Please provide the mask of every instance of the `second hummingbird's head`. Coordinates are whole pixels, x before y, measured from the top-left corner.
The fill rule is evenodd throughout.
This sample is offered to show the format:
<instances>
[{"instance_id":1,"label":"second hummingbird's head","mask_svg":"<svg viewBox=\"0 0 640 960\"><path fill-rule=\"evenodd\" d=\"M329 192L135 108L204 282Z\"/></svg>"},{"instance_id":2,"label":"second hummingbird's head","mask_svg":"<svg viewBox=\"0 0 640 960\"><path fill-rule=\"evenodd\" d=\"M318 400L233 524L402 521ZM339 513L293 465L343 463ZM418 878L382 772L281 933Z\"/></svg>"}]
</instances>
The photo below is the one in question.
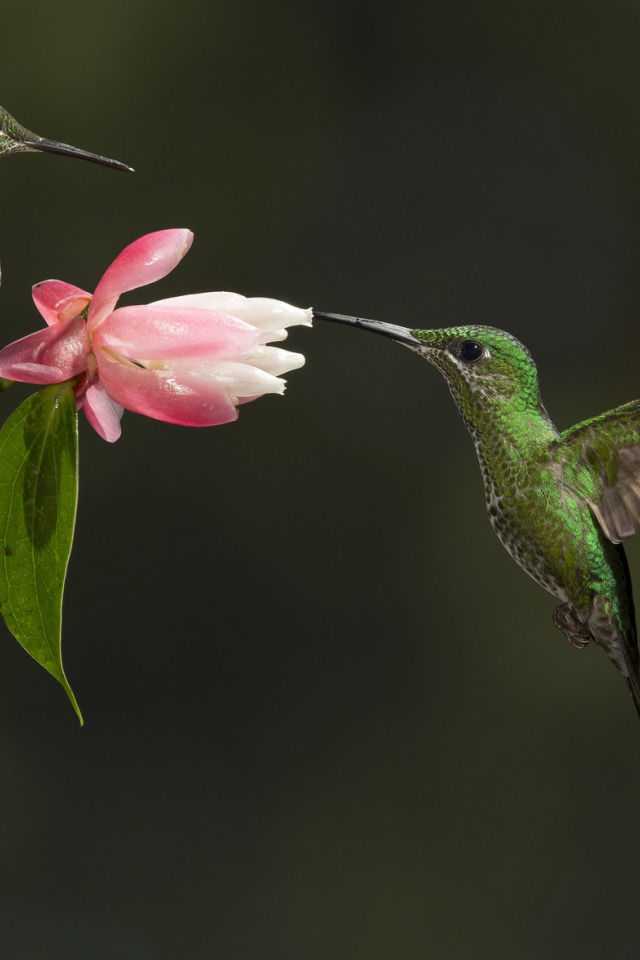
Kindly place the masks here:
<instances>
[{"instance_id":1,"label":"second hummingbird's head","mask_svg":"<svg viewBox=\"0 0 640 960\"><path fill-rule=\"evenodd\" d=\"M6 156L13 153L33 150L32 142L38 139L35 135L19 124L10 114L0 107L0 157Z\"/></svg>"},{"instance_id":2,"label":"second hummingbird's head","mask_svg":"<svg viewBox=\"0 0 640 960\"><path fill-rule=\"evenodd\" d=\"M19 152L45 152L80 158L109 167L131 172L132 168L118 161L85 151L70 145L38 136L17 122L7 111L0 107L0 158Z\"/></svg>"}]
</instances>

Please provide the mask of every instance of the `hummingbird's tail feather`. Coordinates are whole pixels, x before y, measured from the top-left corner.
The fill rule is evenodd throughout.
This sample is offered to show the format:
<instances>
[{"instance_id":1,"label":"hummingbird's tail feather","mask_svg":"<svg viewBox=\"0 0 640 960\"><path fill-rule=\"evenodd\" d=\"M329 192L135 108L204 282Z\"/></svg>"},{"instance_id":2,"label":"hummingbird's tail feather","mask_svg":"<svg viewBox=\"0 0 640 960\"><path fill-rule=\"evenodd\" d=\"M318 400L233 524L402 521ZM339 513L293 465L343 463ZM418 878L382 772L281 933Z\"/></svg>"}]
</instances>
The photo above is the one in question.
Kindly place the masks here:
<instances>
[{"instance_id":1,"label":"hummingbird's tail feather","mask_svg":"<svg viewBox=\"0 0 640 960\"><path fill-rule=\"evenodd\" d=\"M632 698L639 717L640 717L640 680L636 672L635 677L625 677L630 694Z\"/></svg>"},{"instance_id":2,"label":"hummingbird's tail feather","mask_svg":"<svg viewBox=\"0 0 640 960\"><path fill-rule=\"evenodd\" d=\"M638 653L637 647L631 647L617 631L620 638L620 645L626 669L624 673L629 692L633 701L639 717L640 717L640 673Z\"/></svg>"},{"instance_id":3,"label":"hummingbird's tail feather","mask_svg":"<svg viewBox=\"0 0 640 960\"><path fill-rule=\"evenodd\" d=\"M640 717L640 666L634 631L632 645L626 637L619 624L614 621L612 625L614 629L613 633L609 633L605 640L602 634L594 637L595 641L604 649L614 664L623 674L630 694L639 717ZM611 643L612 635L615 636L615 644Z\"/></svg>"},{"instance_id":4,"label":"hummingbird's tail feather","mask_svg":"<svg viewBox=\"0 0 640 960\"><path fill-rule=\"evenodd\" d=\"M591 639L603 650L624 677L637 712L640 718L640 661L636 638L634 613L632 599L630 603L630 619L625 630L620 617L616 615L611 616L604 608L604 601L602 595L596 595L593 600L590 619L587 623L580 617L571 602L566 602L555 609L552 614L554 625L565 634L571 645L577 649L583 649ZM619 547L619 552L622 559L624 571L628 577L628 564L623 550Z\"/></svg>"},{"instance_id":5,"label":"hummingbird's tail feather","mask_svg":"<svg viewBox=\"0 0 640 960\"><path fill-rule=\"evenodd\" d=\"M623 672L628 689L639 717L640 717L640 655L638 650L635 611L628 558L623 548L620 545L617 549L621 559L628 603L628 618L625 626L618 615L615 619L615 627L619 650L621 654L620 658L613 656L610 650L606 651L613 661Z\"/></svg>"},{"instance_id":6,"label":"hummingbird's tail feather","mask_svg":"<svg viewBox=\"0 0 640 960\"><path fill-rule=\"evenodd\" d=\"M593 638L603 647L613 662L623 674L630 694L639 717L640 717L640 662L634 628L631 638L626 637L620 623L616 618L613 623L616 641L614 646L607 642L603 644L601 636Z\"/></svg>"}]
</instances>

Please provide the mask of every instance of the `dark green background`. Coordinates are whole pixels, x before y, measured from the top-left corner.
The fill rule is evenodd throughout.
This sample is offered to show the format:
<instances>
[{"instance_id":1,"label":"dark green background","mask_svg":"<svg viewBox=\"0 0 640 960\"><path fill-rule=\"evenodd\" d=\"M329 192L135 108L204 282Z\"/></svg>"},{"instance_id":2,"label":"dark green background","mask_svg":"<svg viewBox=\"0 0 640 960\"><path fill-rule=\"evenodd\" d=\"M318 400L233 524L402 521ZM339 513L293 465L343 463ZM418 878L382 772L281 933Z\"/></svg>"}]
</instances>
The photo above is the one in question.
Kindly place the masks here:
<instances>
[{"instance_id":1,"label":"dark green background","mask_svg":"<svg viewBox=\"0 0 640 960\"><path fill-rule=\"evenodd\" d=\"M247 960L600 959L638 956L640 729L623 682L598 649L576 654L551 624L552 601L512 563L489 529L472 445L437 373L406 350L365 333L319 324L293 332L289 344L307 355L307 368L290 374L288 394L243 407L239 424L191 431L125 414L121 441L107 446L82 421L80 509L65 611L64 660L87 721L81 731L61 690L6 634L0 653L0 946L2 956L95 960ZM197 240L177 271L139 299L221 288L419 327L481 321L508 328L530 346L540 365L545 402L561 427L640 395L640 6L635 2L406 2L210 0L49 3L4 3L1 102L32 130L132 163L134 177L52 156L12 156L0 166L3 343L40 325L28 291L34 281L55 276L90 289L124 244L153 229L189 226ZM1 398L8 413L25 391L18 387ZM640 582L640 550L631 545L632 570Z\"/></svg>"}]
</instances>

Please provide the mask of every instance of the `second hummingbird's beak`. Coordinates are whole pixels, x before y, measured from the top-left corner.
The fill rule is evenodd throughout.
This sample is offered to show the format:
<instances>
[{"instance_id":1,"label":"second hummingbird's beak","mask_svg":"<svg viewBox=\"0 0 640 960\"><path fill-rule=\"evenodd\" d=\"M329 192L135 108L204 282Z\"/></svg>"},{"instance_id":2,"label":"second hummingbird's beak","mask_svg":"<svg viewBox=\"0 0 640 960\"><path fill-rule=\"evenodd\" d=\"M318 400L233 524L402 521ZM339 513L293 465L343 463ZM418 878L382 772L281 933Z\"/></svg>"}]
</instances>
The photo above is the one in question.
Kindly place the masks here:
<instances>
[{"instance_id":1,"label":"second hummingbird's beak","mask_svg":"<svg viewBox=\"0 0 640 960\"><path fill-rule=\"evenodd\" d=\"M327 320L367 330L381 335L413 348L420 348L424 346L412 333L411 329L378 321L338 314L320 312L313 310L314 318Z\"/></svg>"},{"instance_id":2,"label":"second hummingbird's beak","mask_svg":"<svg viewBox=\"0 0 640 960\"><path fill-rule=\"evenodd\" d=\"M34 137L34 140L25 140L21 141L25 149L35 151L49 152L51 153L84 159L99 164L123 171L133 172L133 168L119 161L94 154L72 146L45 138Z\"/></svg>"}]
</instances>

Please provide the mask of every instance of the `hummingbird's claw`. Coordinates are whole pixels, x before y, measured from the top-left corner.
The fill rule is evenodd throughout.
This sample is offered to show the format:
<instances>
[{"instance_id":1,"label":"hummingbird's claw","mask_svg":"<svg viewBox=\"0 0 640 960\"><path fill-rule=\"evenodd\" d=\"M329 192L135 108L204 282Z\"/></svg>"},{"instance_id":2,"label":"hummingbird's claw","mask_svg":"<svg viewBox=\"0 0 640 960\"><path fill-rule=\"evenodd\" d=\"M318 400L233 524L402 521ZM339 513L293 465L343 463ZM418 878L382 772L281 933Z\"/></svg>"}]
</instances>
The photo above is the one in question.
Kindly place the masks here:
<instances>
[{"instance_id":1,"label":"hummingbird's claw","mask_svg":"<svg viewBox=\"0 0 640 960\"><path fill-rule=\"evenodd\" d=\"M588 645L590 639L590 635L587 628L578 618L575 610L568 602L556 607L552 613L553 622L556 627L563 632L571 645L575 649L581 650Z\"/></svg>"}]
</instances>

